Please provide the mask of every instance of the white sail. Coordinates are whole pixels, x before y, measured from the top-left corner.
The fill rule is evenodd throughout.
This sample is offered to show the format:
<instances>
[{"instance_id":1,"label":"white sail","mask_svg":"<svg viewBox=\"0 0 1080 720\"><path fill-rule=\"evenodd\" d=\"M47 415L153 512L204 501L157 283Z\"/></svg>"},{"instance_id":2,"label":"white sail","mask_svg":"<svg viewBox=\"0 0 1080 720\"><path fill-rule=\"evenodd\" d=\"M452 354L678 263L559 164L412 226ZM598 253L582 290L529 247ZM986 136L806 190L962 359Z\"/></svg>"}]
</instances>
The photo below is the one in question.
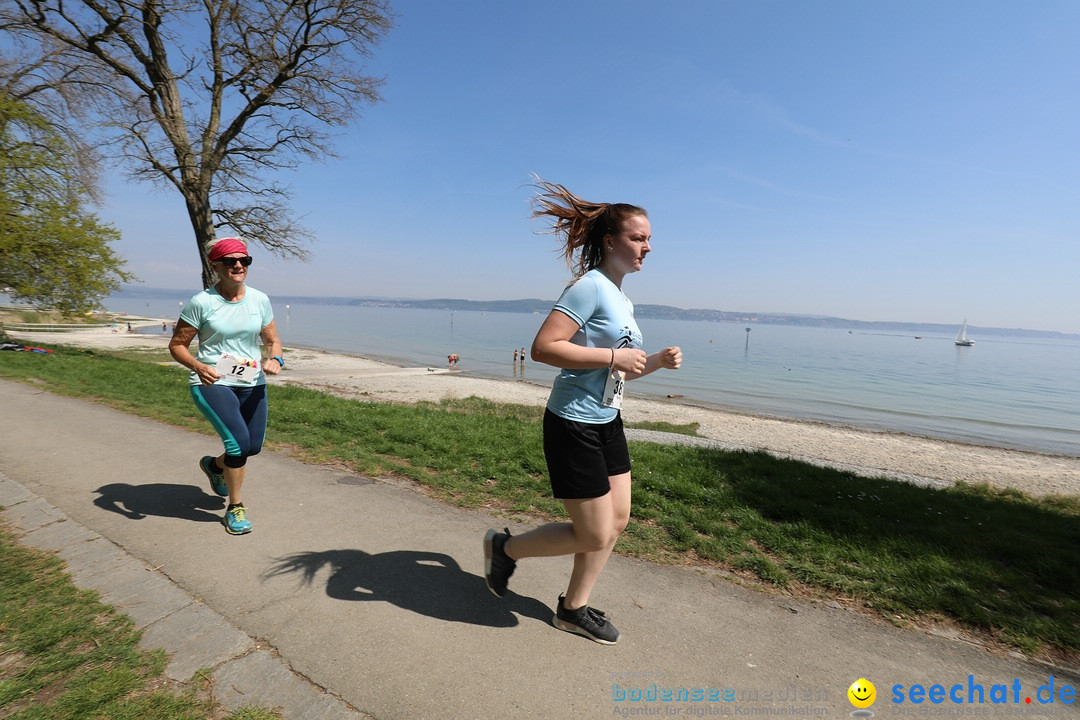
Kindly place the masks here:
<instances>
[{"instance_id":1,"label":"white sail","mask_svg":"<svg viewBox=\"0 0 1080 720\"><path fill-rule=\"evenodd\" d=\"M956 338L955 343L958 346L970 346L974 345L974 340L969 339L967 336L967 321L965 318L960 331Z\"/></svg>"}]
</instances>

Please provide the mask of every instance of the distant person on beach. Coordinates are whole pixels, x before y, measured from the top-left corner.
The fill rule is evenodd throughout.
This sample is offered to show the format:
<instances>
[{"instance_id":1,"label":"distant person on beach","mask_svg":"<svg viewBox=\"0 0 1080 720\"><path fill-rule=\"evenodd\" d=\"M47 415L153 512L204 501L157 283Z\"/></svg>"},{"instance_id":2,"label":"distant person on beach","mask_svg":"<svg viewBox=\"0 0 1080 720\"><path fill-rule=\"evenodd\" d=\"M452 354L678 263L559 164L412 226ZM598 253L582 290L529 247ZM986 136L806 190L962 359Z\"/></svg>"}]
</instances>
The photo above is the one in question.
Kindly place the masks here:
<instances>
[{"instance_id":1,"label":"distant person on beach","mask_svg":"<svg viewBox=\"0 0 1080 720\"><path fill-rule=\"evenodd\" d=\"M566 591L558 599L553 625L610 646L618 641L619 633L604 612L588 606L590 595L620 533L628 523L631 505L631 465L620 412L624 380L637 378L661 368L678 369L683 355L677 346L646 355L630 301L621 290L625 275L639 271L650 249L651 228L646 211L634 205L585 202L560 185L537 180L533 217L548 220L552 232L563 238L563 254L575 276L541 326L532 345L532 359L562 369L553 385L543 420L544 450L554 496L562 501L570 518L570 523L550 523L517 536L489 529L484 537L485 581L492 592L502 597L519 559L573 554L573 568Z\"/></svg>"},{"instance_id":2,"label":"distant person on beach","mask_svg":"<svg viewBox=\"0 0 1080 720\"><path fill-rule=\"evenodd\" d=\"M460 357L456 354L449 354L448 357L448 363L450 368L455 367L458 363Z\"/></svg>"},{"instance_id":3,"label":"distant person on beach","mask_svg":"<svg viewBox=\"0 0 1080 720\"><path fill-rule=\"evenodd\" d=\"M164 321L162 324L162 332L165 333L167 332L167 325Z\"/></svg>"},{"instance_id":4,"label":"distant person on beach","mask_svg":"<svg viewBox=\"0 0 1080 720\"><path fill-rule=\"evenodd\" d=\"M518 360L518 356L519 354L517 349L515 348L513 352L513 364L517 364Z\"/></svg>"},{"instance_id":5,"label":"distant person on beach","mask_svg":"<svg viewBox=\"0 0 1080 720\"><path fill-rule=\"evenodd\" d=\"M252 260L241 238L223 238L211 245L208 257L219 280L215 285L193 296L182 310L169 346L173 359L192 371L189 377L190 391L195 404L218 432L224 444L224 452L217 457L203 456L198 463L216 495L229 498L222 523L229 534L238 535L249 533L252 526L241 497L248 458L261 452L266 429L267 405L265 374L277 375L283 367L282 348L268 296L245 283ZM262 363L259 342L261 337L269 358ZM190 345L197 335L199 342L197 355L191 354Z\"/></svg>"},{"instance_id":6,"label":"distant person on beach","mask_svg":"<svg viewBox=\"0 0 1080 720\"><path fill-rule=\"evenodd\" d=\"M525 359L525 349L523 346L520 350L520 362L523 366L524 365Z\"/></svg>"}]
</instances>

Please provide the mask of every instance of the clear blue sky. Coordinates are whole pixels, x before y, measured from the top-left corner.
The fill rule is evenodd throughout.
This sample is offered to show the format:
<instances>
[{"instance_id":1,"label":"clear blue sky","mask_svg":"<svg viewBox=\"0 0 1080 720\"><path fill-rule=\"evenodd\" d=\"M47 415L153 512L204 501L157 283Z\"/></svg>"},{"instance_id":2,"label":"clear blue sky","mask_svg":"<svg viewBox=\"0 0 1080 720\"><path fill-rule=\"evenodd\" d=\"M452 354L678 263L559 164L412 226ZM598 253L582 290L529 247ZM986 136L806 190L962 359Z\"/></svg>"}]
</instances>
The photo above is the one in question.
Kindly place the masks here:
<instances>
[{"instance_id":1,"label":"clear blue sky","mask_svg":"<svg viewBox=\"0 0 1080 720\"><path fill-rule=\"evenodd\" d=\"M249 283L272 294L488 299L555 298L569 275L550 237L529 219L530 172L563 184L589 200L632 202L649 209L654 248L641 273L628 277L623 288L635 302L754 312L822 314L856 319L950 323L1080 332L1077 295L1080 243L1080 4L1072 0L911 2L720 0L632 1L546 0L542 3L399 0L397 26L377 50L368 70L386 78L383 103L368 108L337 142L341 158L278 178L296 189L295 207L318 237L310 263L277 261L257 249ZM197 289L198 272L190 227L178 195L126 184L117 173L101 215L124 233L118 251L147 286Z\"/></svg>"}]
</instances>

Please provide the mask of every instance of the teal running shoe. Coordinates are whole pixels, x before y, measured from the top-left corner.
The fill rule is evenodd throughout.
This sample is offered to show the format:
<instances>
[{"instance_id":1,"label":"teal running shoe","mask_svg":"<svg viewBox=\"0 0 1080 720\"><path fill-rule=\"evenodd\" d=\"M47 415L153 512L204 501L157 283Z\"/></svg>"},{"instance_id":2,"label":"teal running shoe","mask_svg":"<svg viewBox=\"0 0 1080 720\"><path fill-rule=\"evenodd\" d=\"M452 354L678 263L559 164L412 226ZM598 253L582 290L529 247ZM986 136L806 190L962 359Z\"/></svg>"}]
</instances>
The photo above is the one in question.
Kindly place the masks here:
<instances>
[{"instance_id":1,"label":"teal running shoe","mask_svg":"<svg viewBox=\"0 0 1080 720\"><path fill-rule=\"evenodd\" d=\"M214 472L213 465L214 458L210 456L205 456L200 459L199 464L200 468L208 478L211 488L218 496L227 497L229 493L225 482L223 473Z\"/></svg>"},{"instance_id":2,"label":"teal running shoe","mask_svg":"<svg viewBox=\"0 0 1080 720\"><path fill-rule=\"evenodd\" d=\"M246 534L250 532L252 528L252 524L246 517L246 508L241 504L235 506L227 511L222 519L222 523L229 534L238 535Z\"/></svg>"}]
</instances>

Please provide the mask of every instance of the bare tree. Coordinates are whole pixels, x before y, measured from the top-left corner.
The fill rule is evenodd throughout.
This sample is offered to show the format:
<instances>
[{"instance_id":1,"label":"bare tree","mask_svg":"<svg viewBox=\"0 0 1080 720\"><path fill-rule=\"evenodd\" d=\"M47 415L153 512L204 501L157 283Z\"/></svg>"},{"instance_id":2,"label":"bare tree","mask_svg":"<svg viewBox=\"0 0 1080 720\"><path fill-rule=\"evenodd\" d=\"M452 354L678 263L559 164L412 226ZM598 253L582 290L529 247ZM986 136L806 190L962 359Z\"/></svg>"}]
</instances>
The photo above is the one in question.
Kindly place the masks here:
<instances>
[{"instance_id":1,"label":"bare tree","mask_svg":"<svg viewBox=\"0 0 1080 720\"><path fill-rule=\"evenodd\" d=\"M109 156L122 162L135 178L174 188L182 194L193 229L205 287L213 280L205 249L222 226L280 255L304 258L310 234L289 209L289 188L263 178L269 173L297 167L302 161L332 156L330 131L348 125L361 105L378 102L382 80L361 73L372 50L393 25L388 0L0 0L0 28L25 52L33 52L35 73L45 87L67 88L72 104L84 110L90 105L99 142Z\"/></svg>"}]
</instances>

